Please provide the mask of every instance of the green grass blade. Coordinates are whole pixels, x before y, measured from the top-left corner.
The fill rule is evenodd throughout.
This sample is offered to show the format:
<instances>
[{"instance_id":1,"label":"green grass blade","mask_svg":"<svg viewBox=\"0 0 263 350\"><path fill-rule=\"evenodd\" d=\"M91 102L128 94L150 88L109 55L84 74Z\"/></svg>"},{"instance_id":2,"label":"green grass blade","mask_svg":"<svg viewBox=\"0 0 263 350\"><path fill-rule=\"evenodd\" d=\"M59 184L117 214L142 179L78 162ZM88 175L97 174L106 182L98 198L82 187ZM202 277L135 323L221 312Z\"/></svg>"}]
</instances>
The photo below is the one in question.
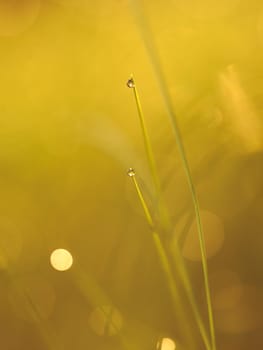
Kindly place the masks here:
<instances>
[{"instance_id":1,"label":"green grass blade","mask_svg":"<svg viewBox=\"0 0 263 350\"><path fill-rule=\"evenodd\" d=\"M177 118L174 111L172 101L169 94L164 74L162 70L158 53L155 47L152 34L139 4L137 0L132 0L131 2L133 10L143 38L145 46L149 55L152 64L159 84L160 90L162 94L168 113L171 123L177 145L183 165L191 194L196 217L199 241L200 245L205 290L207 305L209 324L212 346L212 350L216 350L216 344L213 312L212 307L211 297L208 274L208 270L205 243L203 229L201 220L199 204L194 185L190 169L184 148L181 136L177 122Z\"/></svg>"},{"instance_id":2,"label":"green grass blade","mask_svg":"<svg viewBox=\"0 0 263 350\"><path fill-rule=\"evenodd\" d=\"M171 225L167 211L166 207L162 199L161 187L153 152L148 131L146 125L145 119L139 95L136 83L132 75L127 84L128 87L133 89L136 104L138 113L144 141L148 162L150 170L152 176L158 203L158 210L160 217L162 226L163 226L167 232L171 229ZM202 320L198 309L196 303L189 278L182 258L179 251L179 248L176 243L174 254L175 263L175 267L181 279L194 314L198 327L207 350L211 350L210 343ZM153 227L152 219L146 204L142 196L141 192L138 188L138 184L134 176L133 180L139 197L141 202L144 209L145 214L150 227ZM134 169L129 169L128 175L130 171L130 176L135 174Z\"/></svg>"},{"instance_id":3,"label":"green grass blade","mask_svg":"<svg viewBox=\"0 0 263 350\"><path fill-rule=\"evenodd\" d=\"M136 178L134 169L130 168L128 171L128 175L133 178L132 179L135 186L138 197L140 201L147 221L151 229L154 243L157 253L159 257L162 268L165 275L168 286L170 291L174 306L179 313L184 321L184 325L187 330L186 334L187 338L191 337L191 331L188 323L185 317L184 312L181 305L181 301L179 296L171 267L166 251L162 242L159 235L154 226L154 221L147 204L144 198L142 191ZM193 298L192 297L190 303L193 308L194 312L200 331L202 337L204 341L206 348L210 350L210 346L206 331ZM190 283L185 272L183 265L179 263L180 269L180 277L182 278L189 297L189 293L191 296L191 288ZM194 344L190 344L194 347Z\"/></svg>"}]
</instances>

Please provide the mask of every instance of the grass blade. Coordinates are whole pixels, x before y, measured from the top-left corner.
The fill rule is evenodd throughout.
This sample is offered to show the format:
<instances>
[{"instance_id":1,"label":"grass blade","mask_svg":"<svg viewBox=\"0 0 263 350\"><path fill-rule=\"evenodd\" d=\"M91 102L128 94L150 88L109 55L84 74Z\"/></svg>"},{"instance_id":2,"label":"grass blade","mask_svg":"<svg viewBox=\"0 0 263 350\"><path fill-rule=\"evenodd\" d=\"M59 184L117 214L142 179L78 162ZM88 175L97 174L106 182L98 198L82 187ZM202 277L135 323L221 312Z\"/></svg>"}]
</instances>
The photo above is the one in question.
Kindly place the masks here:
<instances>
[{"instance_id":1,"label":"grass blade","mask_svg":"<svg viewBox=\"0 0 263 350\"><path fill-rule=\"evenodd\" d=\"M168 91L165 77L162 70L158 53L156 49L150 29L145 17L137 0L132 0L131 3L143 39L158 81L159 85L167 110L171 123L173 131L179 152L186 175L192 199L196 217L198 233L202 262L203 273L206 298L210 332L211 336L212 350L216 350L216 344L214 322L209 281L208 275L208 271L206 249L202 224L198 199L196 193L189 165L184 148L179 128L177 124L177 118L174 111L172 101Z\"/></svg>"}]
</instances>

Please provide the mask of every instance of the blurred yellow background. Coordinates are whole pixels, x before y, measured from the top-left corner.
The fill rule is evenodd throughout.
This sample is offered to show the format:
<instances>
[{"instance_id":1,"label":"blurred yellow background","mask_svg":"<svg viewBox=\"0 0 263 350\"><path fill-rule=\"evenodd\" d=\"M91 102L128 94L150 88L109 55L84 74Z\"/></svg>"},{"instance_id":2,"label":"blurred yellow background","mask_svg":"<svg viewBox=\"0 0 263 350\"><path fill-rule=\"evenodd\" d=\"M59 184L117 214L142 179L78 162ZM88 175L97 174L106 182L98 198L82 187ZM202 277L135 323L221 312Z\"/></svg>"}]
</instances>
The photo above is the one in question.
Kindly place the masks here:
<instances>
[{"instance_id":1,"label":"blurred yellow background","mask_svg":"<svg viewBox=\"0 0 263 350\"><path fill-rule=\"evenodd\" d=\"M260 0L141 0L134 6L134 0L0 0L0 323L0 348L4 350L45 349L67 350L100 349L145 349L174 350L169 339L173 339L178 350L205 349L190 307L179 281L175 278L184 315L174 310L171 299L146 220L134 187L126 172L129 167L134 167L141 187L150 208L155 211L152 183L133 94L125 85L131 74L135 76L157 164L165 202L168 208L173 229L164 236L171 250L177 242L190 278L197 305L208 330L207 314L200 252L192 202L156 72L151 49L144 40L146 27L138 21L138 13L142 12L158 54L180 129L199 198L207 248L208 263L218 349L227 350L262 349L263 313L262 291L263 237L262 233L263 183L262 179L263 161L262 113L263 109L263 4ZM70 270L62 272L55 271L50 264L50 254L57 248L65 248L72 254L73 264Z\"/></svg>"}]
</instances>

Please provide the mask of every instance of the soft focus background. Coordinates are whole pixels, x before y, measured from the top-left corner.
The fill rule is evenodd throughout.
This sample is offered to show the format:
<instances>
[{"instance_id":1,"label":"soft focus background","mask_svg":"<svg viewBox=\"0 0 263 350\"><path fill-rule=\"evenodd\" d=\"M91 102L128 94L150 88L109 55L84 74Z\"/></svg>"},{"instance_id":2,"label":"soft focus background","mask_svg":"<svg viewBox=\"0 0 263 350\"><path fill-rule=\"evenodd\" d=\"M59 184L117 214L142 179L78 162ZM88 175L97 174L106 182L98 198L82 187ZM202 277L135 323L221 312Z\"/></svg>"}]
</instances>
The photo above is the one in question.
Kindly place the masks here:
<instances>
[{"instance_id":1,"label":"soft focus background","mask_svg":"<svg viewBox=\"0 0 263 350\"><path fill-rule=\"evenodd\" d=\"M201 262L191 199L165 107L152 64L144 43L142 29L137 23L136 10L127 0L0 0L0 292L0 346L2 350L47 349L65 350L102 349L155 349L161 337L169 337L175 341L179 350L204 349L187 300L181 299L185 315L177 314L171 305L171 300L145 218L131 180L126 174L128 166L134 167L147 200L151 203L152 188L133 93L125 84L131 73L135 75L156 157L164 195L174 228L168 238L171 246L178 241L193 287L200 312L207 321ZM263 183L262 179L263 161L262 113L263 105L263 3L259 0L145 0L139 2L150 25L179 124L200 202L206 240L218 349L227 350L263 349L263 237L262 233ZM57 248L69 249L74 259L73 267L67 272L56 272L50 265L50 254ZM186 327L196 347L189 348L183 334Z\"/></svg>"}]
</instances>

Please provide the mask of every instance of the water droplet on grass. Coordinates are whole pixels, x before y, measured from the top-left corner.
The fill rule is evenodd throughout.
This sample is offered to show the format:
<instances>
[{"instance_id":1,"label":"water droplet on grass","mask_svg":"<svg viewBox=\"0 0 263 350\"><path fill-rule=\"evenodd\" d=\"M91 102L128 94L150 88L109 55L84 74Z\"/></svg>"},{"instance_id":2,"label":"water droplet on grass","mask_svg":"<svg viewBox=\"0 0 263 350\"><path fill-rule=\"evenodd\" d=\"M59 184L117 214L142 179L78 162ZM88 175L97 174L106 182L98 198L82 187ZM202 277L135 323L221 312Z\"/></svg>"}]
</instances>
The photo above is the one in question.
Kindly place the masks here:
<instances>
[{"instance_id":1,"label":"water droplet on grass","mask_svg":"<svg viewBox=\"0 0 263 350\"><path fill-rule=\"evenodd\" d=\"M134 177L136 173L135 174L135 170L133 168L129 168L127 172L127 175L130 177Z\"/></svg>"},{"instance_id":2,"label":"water droplet on grass","mask_svg":"<svg viewBox=\"0 0 263 350\"><path fill-rule=\"evenodd\" d=\"M135 86L135 84L133 78L130 78L127 82L127 86L130 88L134 88Z\"/></svg>"}]
</instances>

